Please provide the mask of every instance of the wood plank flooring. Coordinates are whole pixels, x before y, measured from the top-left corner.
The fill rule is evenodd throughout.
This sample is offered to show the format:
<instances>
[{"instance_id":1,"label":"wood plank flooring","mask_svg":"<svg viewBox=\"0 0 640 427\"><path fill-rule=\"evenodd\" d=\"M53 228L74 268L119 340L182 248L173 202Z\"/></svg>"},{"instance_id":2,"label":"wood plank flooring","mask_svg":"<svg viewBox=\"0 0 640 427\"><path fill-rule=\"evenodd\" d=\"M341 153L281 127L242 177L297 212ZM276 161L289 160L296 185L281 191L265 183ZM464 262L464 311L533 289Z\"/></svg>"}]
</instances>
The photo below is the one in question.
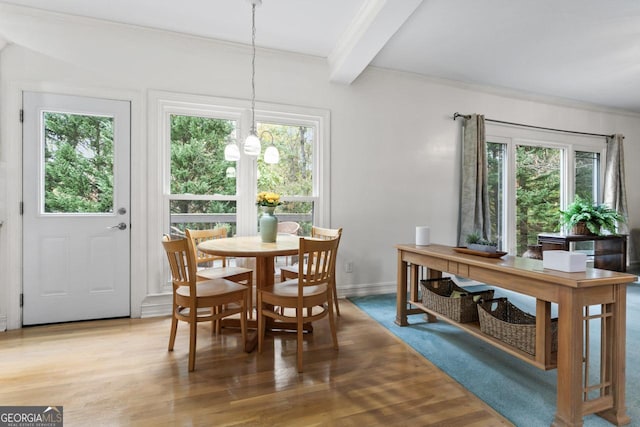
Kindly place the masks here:
<instances>
[{"instance_id":1,"label":"wood plank flooring","mask_svg":"<svg viewBox=\"0 0 640 427\"><path fill-rule=\"evenodd\" d=\"M174 352L167 352L170 318L104 320L33 327L0 333L0 405L52 405L64 406L64 426L360 426L506 426L510 423L395 337L349 302L342 299L338 324L339 352L332 349L327 321L316 322L314 333L305 337L304 374L296 374L296 336L282 333L267 337L264 354L243 353L238 330L228 329L218 336L212 335L210 325L202 323L199 328L196 370L190 374L187 370L188 333L186 324L180 324Z\"/></svg>"}]
</instances>

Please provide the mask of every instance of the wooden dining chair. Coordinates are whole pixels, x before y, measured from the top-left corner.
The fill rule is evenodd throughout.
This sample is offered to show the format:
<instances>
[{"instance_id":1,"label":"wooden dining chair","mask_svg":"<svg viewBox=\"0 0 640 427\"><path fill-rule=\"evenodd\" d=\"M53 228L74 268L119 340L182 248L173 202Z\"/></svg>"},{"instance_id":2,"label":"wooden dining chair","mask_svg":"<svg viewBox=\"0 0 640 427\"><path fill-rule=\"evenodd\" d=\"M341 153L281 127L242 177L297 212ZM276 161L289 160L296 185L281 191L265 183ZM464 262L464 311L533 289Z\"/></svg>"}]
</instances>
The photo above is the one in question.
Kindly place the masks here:
<instances>
[{"instance_id":1,"label":"wooden dining chair","mask_svg":"<svg viewBox=\"0 0 640 427\"><path fill-rule=\"evenodd\" d=\"M337 238L339 244L342 232L342 228L334 229L324 228L313 226L311 233L311 238L322 239L333 239ZM281 267L280 272L281 282L298 277L299 268L299 264ZM340 314L337 295L337 287L335 279L335 264L331 274L331 285L334 297L335 309L337 315L339 316ZM304 260L305 265L309 260Z\"/></svg>"},{"instance_id":2,"label":"wooden dining chair","mask_svg":"<svg viewBox=\"0 0 640 427\"><path fill-rule=\"evenodd\" d=\"M270 287L262 287L258 289L257 298L258 320L258 350L262 353L267 318L289 322L295 322L297 334L297 372L303 372L303 340L304 324L316 321L328 316L334 349L338 350L338 345L335 321L333 312L334 296L331 284L332 272L334 268L339 241L337 236L336 238L323 240L304 238L300 239L298 256L302 259L306 256L310 259L314 259L316 263L307 263L298 278L274 284ZM285 308L281 312L278 308Z\"/></svg>"},{"instance_id":3,"label":"wooden dining chair","mask_svg":"<svg viewBox=\"0 0 640 427\"><path fill-rule=\"evenodd\" d=\"M185 229L185 234L187 239L191 240L198 269L196 273L199 280L210 280L222 278L247 285L250 289L248 302L249 318L253 317L252 313L253 301L252 293L253 279L253 270L249 268L228 265L226 257L207 254L197 249L198 244L204 241L215 239L227 238L227 232L226 228L216 228L203 230ZM217 261L221 261L222 266L212 266ZM203 264L207 265L204 267L200 266ZM216 329L219 331L219 324Z\"/></svg>"},{"instance_id":4,"label":"wooden dining chair","mask_svg":"<svg viewBox=\"0 0 640 427\"><path fill-rule=\"evenodd\" d=\"M277 230L278 234L285 234L298 235L300 228L300 224L296 222L292 221L281 221L283 222L278 222L277 226ZM295 262L297 262L297 255L295 256L285 256L285 265L291 265Z\"/></svg>"},{"instance_id":5,"label":"wooden dining chair","mask_svg":"<svg viewBox=\"0 0 640 427\"><path fill-rule=\"evenodd\" d=\"M188 366L188 371L193 371L195 367L197 328L197 323L207 321L214 323L228 316L239 314L240 320L243 349L247 339L247 314L248 288L241 284L221 278L203 281L198 281L196 277L196 263L191 240L187 239L170 240L165 237L162 243L166 252L171 271L173 288L173 303L171 329L168 350L173 352L178 321L188 322L190 331Z\"/></svg>"},{"instance_id":6,"label":"wooden dining chair","mask_svg":"<svg viewBox=\"0 0 640 427\"><path fill-rule=\"evenodd\" d=\"M300 224L296 222L290 221L284 221L282 222L278 222L277 227L277 232L280 233L284 233L288 234L297 235L300 229Z\"/></svg>"}]
</instances>

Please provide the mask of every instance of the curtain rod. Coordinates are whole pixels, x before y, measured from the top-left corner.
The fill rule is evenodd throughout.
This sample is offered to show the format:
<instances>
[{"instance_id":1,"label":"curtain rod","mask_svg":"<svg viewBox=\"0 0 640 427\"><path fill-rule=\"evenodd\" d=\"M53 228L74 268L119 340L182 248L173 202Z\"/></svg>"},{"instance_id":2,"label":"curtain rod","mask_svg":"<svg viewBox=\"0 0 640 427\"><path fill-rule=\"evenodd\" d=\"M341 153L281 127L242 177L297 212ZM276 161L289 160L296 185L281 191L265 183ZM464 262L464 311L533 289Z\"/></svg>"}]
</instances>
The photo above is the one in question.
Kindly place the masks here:
<instances>
[{"instance_id":1,"label":"curtain rod","mask_svg":"<svg viewBox=\"0 0 640 427\"><path fill-rule=\"evenodd\" d=\"M531 125L517 123L497 120L485 118L485 121L490 122L515 126L545 130L557 132L561 132L575 134L603 137L614 137L616 134L609 135L592 133L576 131L567 130L551 128ZM457 118L461 117L466 119L470 119L472 115L467 115L459 114L457 111L453 116L454 122Z\"/></svg>"}]
</instances>

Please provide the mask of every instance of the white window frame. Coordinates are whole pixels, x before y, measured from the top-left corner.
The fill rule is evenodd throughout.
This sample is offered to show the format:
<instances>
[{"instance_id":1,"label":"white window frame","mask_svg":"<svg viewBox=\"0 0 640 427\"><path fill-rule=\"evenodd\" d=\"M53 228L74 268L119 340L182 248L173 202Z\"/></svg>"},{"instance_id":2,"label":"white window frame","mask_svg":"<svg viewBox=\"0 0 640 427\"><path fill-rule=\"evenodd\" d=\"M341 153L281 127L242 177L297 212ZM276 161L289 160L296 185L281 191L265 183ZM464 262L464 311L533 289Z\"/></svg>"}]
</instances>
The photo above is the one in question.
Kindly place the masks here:
<instances>
[{"instance_id":1,"label":"white window frame","mask_svg":"<svg viewBox=\"0 0 640 427\"><path fill-rule=\"evenodd\" d=\"M572 134L538 130L491 123L486 122L486 141L505 144L507 148L505 159L505 179L503 217L503 229L500 233L504 250L513 255L516 251L516 237L515 233L516 223L516 147L522 145L553 148L562 150L560 202L561 209L565 209L572 200L575 192L575 151L600 153L599 188L596 203L601 202L603 197L604 161L606 153L606 142L604 137Z\"/></svg>"},{"instance_id":2,"label":"white window frame","mask_svg":"<svg viewBox=\"0 0 640 427\"><path fill-rule=\"evenodd\" d=\"M170 222L169 205L171 200L184 200L188 198L195 200L227 200L236 201L237 215L237 235L257 235L257 219L258 211L255 201L257 193L257 159L242 154L236 165L236 195L227 196L219 195L171 195L170 190L170 119L171 115L192 115L233 120L237 122L236 135L242 153L242 145L251 127L251 113L249 101L238 99L155 91L150 94L151 111L155 111L156 119L150 121L150 126L155 126L155 131L158 138L162 183L162 230L158 230L158 235L168 231ZM285 201L314 202L313 224L323 227L330 227L330 111L315 108L268 103L256 102L255 117L256 122L266 122L293 125L302 125L314 128L313 167L313 195L304 197L282 195Z\"/></svg>"}]
</instances>

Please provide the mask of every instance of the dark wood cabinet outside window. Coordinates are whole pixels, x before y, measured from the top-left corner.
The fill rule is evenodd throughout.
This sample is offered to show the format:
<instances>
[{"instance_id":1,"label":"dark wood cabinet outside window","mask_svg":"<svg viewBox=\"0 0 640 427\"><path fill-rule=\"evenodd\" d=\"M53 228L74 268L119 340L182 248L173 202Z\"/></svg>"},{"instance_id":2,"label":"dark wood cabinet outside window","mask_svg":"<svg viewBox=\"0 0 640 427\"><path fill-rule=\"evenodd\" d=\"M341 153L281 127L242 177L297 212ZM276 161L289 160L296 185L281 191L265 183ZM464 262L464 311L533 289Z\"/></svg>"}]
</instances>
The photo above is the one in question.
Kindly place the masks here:
<instances>
[{"instance_id":1,"label":"dark wood cabinet outside window","mask_svg":"<svg viewBox=\"0 0 640 427\"><path fill-rule=\"evenodd\" d=\"M538 244L542 246L542 251L551 250L573 250L571 243L593 242L592 247L588 249L589 257L593 259L594 268L626 272L627 266L627 235L607 235L603 236L589 235L565 235L557 233L538 234Z\"/></svg>"}]
</instances>

